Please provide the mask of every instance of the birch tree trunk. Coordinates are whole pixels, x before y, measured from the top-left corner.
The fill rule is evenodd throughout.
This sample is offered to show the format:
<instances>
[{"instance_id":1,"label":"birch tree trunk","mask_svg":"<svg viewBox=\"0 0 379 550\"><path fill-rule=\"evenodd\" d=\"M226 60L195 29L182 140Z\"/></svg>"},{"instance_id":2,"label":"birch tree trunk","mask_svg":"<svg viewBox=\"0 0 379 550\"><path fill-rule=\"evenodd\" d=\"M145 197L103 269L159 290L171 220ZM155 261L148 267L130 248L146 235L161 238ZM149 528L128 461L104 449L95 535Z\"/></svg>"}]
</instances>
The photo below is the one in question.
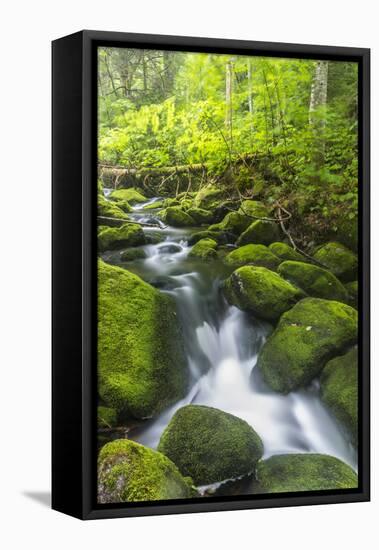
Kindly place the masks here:
<instances>
[{"instance_id":1,"label":"birch tree trunk","mask_svg":"<svg viewBox=\"0 0 379 550\"><path fill-rule=\"evenodd\" d=\"M226 65L226 78L225 101L226 107L225 116L225 126L229 131L230 136L232 131L232 62L228 62Z\"/></svg>"},{"instance_id":2,"label":"birch tree trunk","mask_svg":"<svg viewBox=\"0 0 379 550\"><path fill-rule=\"evenodd\" d=\"M328 61L317 61L311 89L311 93L309 111L309 123L313 130L314 134L314 161L317 169L323 167L325 160L325 137L326 115L325 109L327 104L328 70Z\"/></svg>"}]
</instances>

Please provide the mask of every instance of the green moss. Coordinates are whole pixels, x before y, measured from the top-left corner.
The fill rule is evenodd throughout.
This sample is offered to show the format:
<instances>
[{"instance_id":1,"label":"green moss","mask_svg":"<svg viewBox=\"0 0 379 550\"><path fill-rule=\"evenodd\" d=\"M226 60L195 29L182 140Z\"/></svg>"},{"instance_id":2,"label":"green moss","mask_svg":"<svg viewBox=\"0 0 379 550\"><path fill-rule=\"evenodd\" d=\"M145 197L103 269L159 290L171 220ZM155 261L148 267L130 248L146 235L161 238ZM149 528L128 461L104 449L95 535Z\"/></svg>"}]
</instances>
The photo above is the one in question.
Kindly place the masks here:
<instances>
[{"instance_id":1,"label":"green moss","mask_svg":"<svg viewBox=\"0 0 379 550\"><path fill-rule=\"evenodd\" d=\"M348 302L348 295L346 289L338 279L330 272L317 266L302 262L292 261L286 261L279 265L278 272L280 275L305 291L308 295L321 298L330 299L343 302Z\"/></svg>"},{"instance_id":2,"label":"green moss","mask_svg":"<svg viewBox=\"0 0 379 550\"><path fill-rule=\"evenodd\" d=\"M238 267L249 264L268 268L269 269L276 270L280 263L280 261L265 245L249 244L234 250L225 257L225 263L232 267Z\"/></svg>"},{"instance_id":3,"label":"green moss","mask_svg":"<svg viewBox=\"0 0 379 550\"><path fill-rule=\"evenodd\" d=\"M327 361L342 352L347 347L353 344L357 337L357 311L349 306L339 302L314 298L305 298L299 302L290 310L283 314L276 329L268 339L263 347L259 356L257 366L261 372L265 381L273 390L286 393L301 387L307 386L321 371Z\"/></svg>"},{"instance_id":4,"label":"green moss","mask_svg":"<svg viewBox=\"0 0 379 550\"><path fill-rule=\"evenodd\" d=\"M193 207L193 201L189 198L182 198L184 199L180 200L180 204L181 208L185 211L187 211ZM198 209L202 211L204 210L200 209Z\"/></svg>"},{"instance_id":5,"label":"green moss","mask_svg":"<svg viewBox=\"0 0 379 550\"><path fill-rule=\"evenodd\" d=\"M121 188L123 189L118 189L111 192L109 198L113 200L125 200L131 204L142 203L148 200L141 192L134 188Z\"/></svg>"},{"instance_id":6,"label":"green moss","mask_svg":"<svg viewBox=\"0 0 379 550\"><path fill-rule=\"evenodd\" d=\"M283 279L277 274L263 267L246 266L238 269L230 276L225 283L224 290L225 295L229 303L238 307L268 321L274 321L278 319L280 315L292 307L304 295L301 291Z\"/></svg>"},{"instance_id":7,"label":"green moss","mask_svg":"<svg viewBox=\"0 0 379 550\"><path fill-rule=\"evenodd\" d=\"M320 490L355 488L359 485L356 473L348 465L336 458L331 456L320 454L288 454L286 455L277 455L258 463L256 475L258 482L254 491L256 493L269 493L292 492Z\"/></svg>"},{"instance_id":8,"label":"green moss","mask_svg":"<svg viewBox=\"0 0 379 550\"><path fill-rule=\"evenodd\" d=\"M189 245L191 246L195 244L202 239L210 239L215 240L219 244L225 244L229 243L231 239L231 235L225 232L221 231L214 231L204 230L206 231L195 232L189 239Z\"/></svg>"},{"instance_id":9,"label":"green moss","mask_svg":"<svg viewBox=\"0 0 379 550\"><path fill-rule=\"evenodd\" d=\"M144 206L143 210L152 210L156 209L161 208L164 206L164 201L162 200L158 200L154 202L146 205L147 206Z\"/></svg>"},{"instance_id":10,"label":"green moss","mask_svg":"<svg viewBox=\"0 0 379 550\"><path fill-rule=\"evenodd\" d=\"M288 260L293 261L299 261L306 262L306 258L287 244L282 242L275 242L269 245L269 249L279 258L284 261Z\"/></svg>"},{"instance_id":11,"label":"green moss","mask_svg":"<svg viewBox=\"0 0 379 550\"><path fill-rule=\"evenodd\" d=\"M144 418L153 416L185 395L188 375L181 334L176 314L175 303L171 297L160 292L131 273L123 269L109 265L100 260L98 270L98 358L99 394L103 403L126 417Z\"/></svg>"},{"instance_id":12,"label":"green moss","mask_svg":"<svg viewBox=\"0 0 379 550\"><path fill-rule=\"evenodd\" d=\"M123 219L128 219L128 217L124 211L124 210L119 207L114 203L106 200L102 195L98 195L98 215L104 217L109 218L107 217ZM101 223L107 223L104 219Z\"/></svg>"},{"instance_id":13,"label":"green moss","mask_svg":"<svg viewBox=\"0 0 379 550\"><path fill-rule=\"evenodd\" d=\"M118 227L114 227L105 229L98 234L98 246L100 251L113 250L129 246L137 246L145 244L145 237L142 228L139 224L128 223Z\"/></svg>"},{"instance_id":14,"label":"green moss","mask_svg":"<svg viewBox=\"0 0 379 550\"><path fill-rule=\"evenodd\" d=\"M126 439L120 439L107 444L101 449L98 460L98 502L103 504L108 503L146 501L150 501L193 497L195 492L192 484L192 480L186 479L182 476L175 465L165 456L158 452Z\"/></svg>"},{"instance_id":15,"label":"green moss","mask_svg":"<svg viewBox=\"0 0 379 550\"><path fill-rule=\"evenodd\" d=\"M209 260L217 257L216 247L217 249L217 241L210 239L201 239L194 245L189 253L189 257L199 258L205 260Z\"/></svg>"},{"instance_id":16,"label":"green moss","mask_svg":"<svg viewBox=\"0 0 379 550\"><path fill-rule=\"evenodd\" d=\"M343 282L349 282L355 280L357 277L358 263L357 256L343 245L335 242L330 242L318 248L314 256L314 258L328 269Z\"/></svg>"},{"instance_id":17,"label":"green moss","mask_svg":"<svg viewBox=\"0 0 379 550\"><path fill-rule=\"evenodd\" d=\"M202 209L200 208L192 207L187 210L188 214L194 219L196 223L200 225L209 224L213 221L213 213L207 210Z\"/></svg>"},{"instance_id":18,"label":"green moss","mask_svg":"<svg viewBox=\"0 0 379 550\"><path fill-rule=\"evenodd\" d=\"M163 433L159 443L158 450L170 458L178 467L182 474L190 476L197 485L201 485L236 477L253 471L257 462L263 453L263 445L258 435L249 424L243 420L220 410L209 407L197 405L188 405L178 410Z\"/></svg>"},{"instance_id":19,"label":"green moss","mask_svg":"<svg viewBox=\"0 0 379 550\"><path fill-rule=\"evenodd\" d=\"M178 206L172 206L167 208L159 213L159 217L167 224L176 227L186 227L195 226L196 224L195 220L191 216L185 212Z\"/></svg>"},{"instance_id":20,"label":"green moss","mask_svg":"<svg viewBox=\"0 0 379 550\"><path fill-rule=\"evenodd\" d=\"M127 213L132 211L132 208L128 201L124 200L118 200L112 204L121 209L125 212L127 212Z\"/></svg>"},{"instance_id":21,"label":"green moss","mask_svg":"<svg viewBox=\"0 0 379 550\"><path fill-rule=\"evenodd\" d=\"M237 212L228 212L221 222L209 226L208 230L213 231L226 231L232 233L237 236L241 234L247 227L251 221L249 218Z\"/></svg>"},{"instance_id":22,"label":"green moss","mask_svg":"<svg viewBox=\"0 0 379 550\"><path fill-rule=\"evenodd\" d=\"M220 189L212 185L208 185L200 190L196 195L194 199L194 206L200 208L208 210L213 210L222 201L223 193Z\"/></svg>"},{"instance_id":23,"label":"green moss","mask_svg":"<svg viewBox=\"0 0 379 550\"><path fill-rule=\"evenodd\" d=\"M321 398L327 405L338 420L348 432L352 442L356 447L357 443L358 423L358 355L357 348L354 348L343 356L337 357L328 362L322 372L320 381L321 383Z\"/></svg>"},{"instance_id":24,"label":"green moss","mask_svg":"<svg viewBox=\"0 0 379 550\"><path fill-rule=\"evenodd\" d=\"M358 307L359 292L358 289L358 281L352 281L352 282L345 284L345 288L348 294L349 300L349 304L356 308Z\"/></svg>"},{"instance_id":25,"label":"green moss","mask_svg":"<svg viewBox=\"0 0 379 550\"><path fill-rule=\"evenodd\" d=\"M97 406L97 428L110 428L117 425L117 413L114 409L107 407L101 406Z\"/></svg>"},{"instance_id":26,"label":"green moss","mask_svg":"<svg viewBox=\"0 0 379 550\"><path fill-rule=\"evenodd\" d=\"M262 218L263 217L270 217L270 212L269 208L265 206L262 202L258 201L250 200L244 200L241 205L238 211L240 213L252 217Z\"/></svg>"},{"instance_id":27,"label":"green moss","mask_svg":"<svg viewBox=\"0 0 379 550\"><path fill-rule=\"evenodd\" d=\"M236 244L239 246L251 243L267 245L278 239L279 235L279 230L276 223L263 221L261 220L256 220L251 223L247 228L240 236Z\"/></svg>"},{"instance_id":28,"label":"green moss","mask_svg":"<svg viewBox=\"0 0 379 550\"><path fill-rule=\"evenodd\" d=\"M133 249L128 249L120 253L120 259L125 262L132 261L138 259L142 259L146 258L146 253L143 249L139 248L131 248Z\"/></svg>"}]
</instances>

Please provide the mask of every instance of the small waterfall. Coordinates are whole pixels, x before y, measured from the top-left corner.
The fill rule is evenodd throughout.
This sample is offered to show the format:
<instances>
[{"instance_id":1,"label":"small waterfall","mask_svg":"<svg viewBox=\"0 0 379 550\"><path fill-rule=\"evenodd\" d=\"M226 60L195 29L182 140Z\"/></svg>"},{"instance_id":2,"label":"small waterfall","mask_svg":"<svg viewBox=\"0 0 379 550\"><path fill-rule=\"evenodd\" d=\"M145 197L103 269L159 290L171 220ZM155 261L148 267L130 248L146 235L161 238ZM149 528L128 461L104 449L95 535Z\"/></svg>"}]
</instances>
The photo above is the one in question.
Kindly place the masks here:
<instances>
[{"instance_id":1,"label":"small waterfall","mask_svg":"<svg viewBox=\"0 0 379 550\"><path fill-rule=\"evenodd\" d=\"M225 275L225 267L216 260L210 263L193 260L187 256L190 249L187 244L188 230L169 227L161 230L165 239L157 244L144 246L147 256L145 260L136 260L129 268L138 267L138 274L153 284L159 282L159 288L175 298L183 329L186 353L191 376L190 388L186 397L165 411L161 415L130 434L133 439L152 448L156 448L160 437L176 410L189 403L211 406L233 414L247 421L257 432L263 441L265 457L282 453L322 453L334 456L357 469L356 452L344 436L334 419L325 408L318 395L318 387L316 382L308 388L285 395L271 391L264 383L256 366L258 354L272 328L268 324L254 319L236 308L228 306L219 290L219 284ZM117 263L117 252L106 259ZM131 215L136 218L141 214L136 211Z\"/></svg>"}]
</instances>

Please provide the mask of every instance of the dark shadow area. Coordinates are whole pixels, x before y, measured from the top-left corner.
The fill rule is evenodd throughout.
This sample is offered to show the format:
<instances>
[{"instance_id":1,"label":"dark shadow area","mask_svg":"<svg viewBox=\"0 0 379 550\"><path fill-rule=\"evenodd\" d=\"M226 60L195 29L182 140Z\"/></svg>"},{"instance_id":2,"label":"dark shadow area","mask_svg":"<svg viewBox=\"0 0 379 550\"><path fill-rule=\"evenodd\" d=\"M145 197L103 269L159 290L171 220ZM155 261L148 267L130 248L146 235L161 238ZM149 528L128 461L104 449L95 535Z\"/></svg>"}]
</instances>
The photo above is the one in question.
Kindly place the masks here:
<instances>
[{"instance_id":1,"label":"dark shadow area","mask_svg":"<svg viewBox=\"0 0 379 550\"><path fill-rule=\"evenodd\" d=\"M24 491L22 494L26 497L31 499L32 500L33 500L41 505L49 507L51 506L51 493L48 491Z\"/></svg>"}]
</instances>

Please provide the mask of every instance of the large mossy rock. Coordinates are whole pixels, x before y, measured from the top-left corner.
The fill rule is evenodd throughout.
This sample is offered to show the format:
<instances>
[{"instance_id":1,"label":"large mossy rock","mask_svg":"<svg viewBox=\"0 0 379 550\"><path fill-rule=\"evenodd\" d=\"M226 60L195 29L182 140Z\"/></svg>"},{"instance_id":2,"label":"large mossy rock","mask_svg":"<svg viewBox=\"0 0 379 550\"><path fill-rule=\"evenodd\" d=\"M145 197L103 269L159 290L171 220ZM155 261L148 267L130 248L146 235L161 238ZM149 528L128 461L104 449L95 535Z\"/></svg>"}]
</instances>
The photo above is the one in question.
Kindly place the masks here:
<instances>
[{"instance_id":1,"label":"large mossy rock","mask_svg":"<svg viewBox=\"0 0 379 550\"><path fill-rule=\"evenodd\" d=\"M123 502L150 501L183 498L188 498L196 494L191 480L182 476L175 465L167 457L160 453L127 439L118 439L103 446L100 452L98 460L98 502L102 504Z\"/></svg>"},{"instance_id":2,"label":"large mossy rock","mask_svg":"<svg viewBox=\"0 0 379 550\"><path fill-rule=\"evenodd\" d=\"M121 268L113 267L99 260L98 275L98 390L103 403L127 418L131 417L141 419L153 416L185 395L187 384L187 368L181 334L177 318L175 304L171 297L158 291L135 275Z\"/></svg>"},{"instance_id":3,"label":"large mossy rock","mask_svg":"<svg viewBox=\"0 0 379 550\"><path fill-rule=\"evenodd\" d=\"M330 242L318 248L314 255L314 258L333 273L337 277L343 282L349 282L357 279L358 261L356 254L344 246L339 243L334 242Z\"/></svg>"},{"instance_id":4,"label":"large mossy rock","mask_svg":"<svg viewBox=\"0 0 379 550\"><path fill-rule=\"evenodd\" d=\"M237 477L252 472L263 453L263 445L260 438L250 425L243 420L220 410L209 407L197 405L188 405L178 410L163 433L159 443L158 450L167 456L176 464L183 475L190 476L196 485L202 485Z\"/></svg>"},{"instance_id":5,"label":"large mossy rock","mask_svg":"<svg viewBox=\"0 0 379 550\"><path fill-rule=\"evenodd\" d=\"M283 277L291 282L303 290L309 295L315 297L329 299L344 302L348 302L348 294L344 286L330 271L308 263L293 261L284 261L278 268L278 273Z\"/></svg>"},{"instance_id":6,"label":"large mossy rock","mask_svg":"<svg viewBox=\"0 0 379 550\"><path fill-rule=\"evenodd\" d=\"M286 311L290 309L304 295L301 291L272 271L263 267L246 266L238 269L226 280L223 290L226 297L229 303L236 306L241 309L252 313L258 317L270 321L275 321Z\"/></svg>"},{"instance_id":7,"label":"large mossy rock","mask_svg":"<svg viewBox=\"0 0 379 550\"><path fill-rule=\"evenodd\" d=\"M253 218L257 218L270 217L270 209L264 205L261 201L248 200L244 200L241 204L238 212L242 214L251 218L251 223L253 220Z\"/></svg>"},{"instance_id":8,"label":"large mossy rock","mask_svg":"<svg viewBox=\"0 0 379 550\"><path fill-rule=\"evenodd\" d=\"M119 248L137 246L145 244L145 236L142 228L139 224L127 223L119 227L114 227L103 229L98 235L98 246L100 251L121 249Z\"/></svg>"},{"instance_id":9,"label":"large mossy rock","mask_svg":"<svg viewBox=\"0 0 379 550\"><path fill-rule=\"evenodd\" d=\"M247 228L240 236L237 241L237 246L239 246L251 243L259 244L268 245L272 243L278 239L279 235L279 230L277 224L273 222L258 220L251 223Z\"/></svg>"},{"instance_id":10,"label":"large mossy rock","mask_svg":"<svg viewBox=\"0 0 379 550\"><path fill-rule=\"evenodd\" d=\"M167 224L174 227L188 227L195 226L196 224L195 220L186 212L179 206L170 206L164 210L159 213L159 217Z\"/></svg>"},{"instance_id":11,"label":"large mossy rock","mask_svg":"<svg viewBox=\"0 0 379 550\"><path fill-rule=\"evenodd\" d=\"M352 468L337 458L328 455L318 454L285 454L283 455L276 455L269 458L258 463L256 474L257 480L254 493L267 493L294 492L318 490L325 490L355 488L358 486L358 479L356 474Z\"/></svg>"},{"instance_id":12,"label":"large mossy rock","mask_svg":"<svg viewBox=\"0 0 379 550\"><path fill-rule=\"evenodd\" d=\"M350 305L351 305L356 308L358 307L359 294L358 285L358 281L352 281L352 282L345 284L345 288L348 294L349 300Z\"/></svg>"},{"instance_id":13,"label":"large mossy rock","mask_svg":"<svg viewBox=\"0 0 379 550\"><path fill-rule=\"evenodd\" d=\"M282 242L275 242L269 245L269 249L279 258L283 261L289 260L292 261L298 261L307 262L304 256L295 250L287 244Z\"/></svg>"},{"instance_id":14,"label":"large mossy rock","mask_svg":"<svg viewBox=\"0 0 379 550\"><path fill-rule=\"evenodd\" d=\"M327 363L322 372L320 381L321 385L321 397L333 414L343 426L349 435L354 446L357 446L358 420L358 350L354 348L344 355L333 359Z\"/></svg>"},{"instance_id":15,"label":"large mossy rock","mask_svg":"<svg viewBox=\"0 0 379 550\"><path fill-rule=\"evenodd\" d=\"M102 196L98 194L98 216L105 218L112 218L123 219L127 220L128 218L125 210L121 208L115 203L107 200ZM107 220L102 220L102 223L107 224Z\"/></svg>"},{"instance_id":16,"label":"large mossy rock","mask_svg":"<svg viewBox=\"0 0 379 550\"><path fill-rule=\"evenodd\" d=\"M222 200L223 196L223 191L217 187L212 185L208 185L201 189L196 195L193 202L194 206L200 208L207 210L212 210L217 207Z\"/></svg>"},{"instance_id":17,"label":"large mossy rock","mask_svg":"<svg viewBox=\"0 0 379 550\"><path fill-rule=\"evenodd\" d=\"M314 298L305 298L297 303L292 309L283 314L276 329L265 343L258 358L257 365L265 381L273 390L286 393L301 387L307 386L321 371L327 361L344 351L347 347L355 343L357 336L357 311L348 305L339 302Z\"/></svg>"},{"instance_id":18,"label":"large mossy rock","mask_svg":"<svg viewBox=\"0 0 379 550\"><path fill-rule=\"evenodd\" d=\"M145 202L148 200L141 192L134 188L121 188L123 189L118 189L111 192L109 196L110 199L116 201L122 201L124 200L131 204L136 204Z\"/></svg>"},{"instance_id":19,"label":"large mossy rock","mask_svg":"<svg viewBox=\"0 0 379 550\"><path fill-rule=\"evenodd\" d=\"M209 226L209 231L220 231L227 232L231 233L236 236L240 235L247 227L251 220L238 212L228 212L221 222Z\"/></svg>"},{"instance_id":20,"label":"large mossy rock","mask_svg":"<svg viewBox=\"0 0 379 550\"><path fill-rule=\"evenodd\" d=\"M225 258L224 261L228 266L237 268L248 264L258 266L265 267L275 271L281 262L265 245L249 244L231 251Z\"/></svg>"},{"instance_id":21,"label":"large mossy rock","mask_svg":"<svg viewBox=\"0 0 379 550\"><path fill-rule=\"evenodd\" d=\"M187 214L191 216L195 221L198 225L204 225L209 224L213 222L214 216L212 212L208 210L203 209L194 207L190 207L187 211L186 209Z\"/></svg>"},{"instance_id":22,"label":"large mossy rock","mask_svg":"<svg viewBox=\"0 0 379 550\"><path fill-rule=\"evenodd\" d=\"M121 252L120 257L121 261L126 262L132 261L140 259L145 259L146 257L146 252L141 248L131 248L125 250Z\"/></svg>"},{"instance_id":23,"label":"large mossy rock","mask_svg":"<svg viewBox=\"0 0 379 550\"><path fill-rule=\"evenodd\" d=\"M217 242L212 239L201 239L194 245L189 253L189 257L194 258L199 258L204 260L208 260L213 259L217 257Z\"/></svg>"}]
</instances>

